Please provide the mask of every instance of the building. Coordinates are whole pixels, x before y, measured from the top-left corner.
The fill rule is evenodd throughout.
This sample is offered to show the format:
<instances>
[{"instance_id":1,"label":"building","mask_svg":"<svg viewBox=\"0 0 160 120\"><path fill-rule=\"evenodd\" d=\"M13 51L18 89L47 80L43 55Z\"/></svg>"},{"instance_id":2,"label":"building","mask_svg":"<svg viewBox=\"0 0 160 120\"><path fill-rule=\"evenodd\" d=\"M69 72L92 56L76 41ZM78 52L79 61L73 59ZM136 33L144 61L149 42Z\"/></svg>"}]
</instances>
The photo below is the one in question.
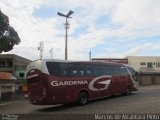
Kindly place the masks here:
<instances>
[{"instance_id":1,"label":"building","mask_svg":"<svg viewBox=\"0 0 160 120\"><path fill-rule=\"evenodd\" d=\"M10 73L12 77L13 75L15 79L10 79L6 78L5 80L5 74L1 74L0 79L0 100L7 99L13 99L18 96L22 95L22 87L25 83L26 85L25 74L27 65L31 62L31 60L24 58L14 54L0 54L0 73Z\"/></svg>"},{"instance_id":2,"label":"building","mask_svg":"<svg viewBox=\"0 0 160 120\"><path fill-rule=\"evenodd\" d=\"M126 59L128 59L128 64L132 66L133 68L139 72L144 73L160 73L160 56L127 56Z\"/></svg>"},{"instance_id":3,"label":"building","mask_svg":"<svg viewBox=\"0 0 160 120\"><path fill-rule=\"evenodd\" d=\"M128 64L130 65L136 70L140 73L139 78L139 83L142 85L158 84L160 84L160 56L129 56L125 58L129 59L128 60Z\"/></svg>"},{"instance_id":4,"label":"building","mask_svg":"<svg viewBox=\"0 0 160 120\"><path fill-rule=\"evenodd\" d=\"M31 60L24 58L14 54L0 54L0 72L8 72L12 74L14 76L19 79L24 79L25 77L25 71L27 66L31 61Z\"/></svg>"},{"instance_id":5,"label":"building","mask_svg":"<svg viewBox=\"0 0 160 120\"><path fill-rule=\"evenodd\" d=\"M92 61L97 61L108 62L112 62L119 63L128 64L133 67L136 71L143 73L160 73L160 56L128 56L125 58L92 58Z\"/></svg>"},{"instance_id":6,"label":"building","mask_svg":"<svg viewBox=\"0 0 160 120\"><path fill-rule=\"evenodd\" d=\"M16 86L18 81L13 79L7 79L9 80L1 79L0 80L0 100L9 100L17 98L16 97Z\"/></svg>"}]
</instances>

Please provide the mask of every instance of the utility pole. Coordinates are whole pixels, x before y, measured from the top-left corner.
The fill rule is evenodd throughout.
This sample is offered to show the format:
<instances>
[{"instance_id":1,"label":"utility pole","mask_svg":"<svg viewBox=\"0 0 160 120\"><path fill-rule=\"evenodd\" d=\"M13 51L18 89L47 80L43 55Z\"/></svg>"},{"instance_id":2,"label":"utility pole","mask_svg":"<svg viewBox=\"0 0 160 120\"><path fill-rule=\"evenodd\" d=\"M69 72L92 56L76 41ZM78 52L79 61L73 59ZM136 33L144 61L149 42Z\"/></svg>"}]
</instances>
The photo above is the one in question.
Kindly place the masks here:
<instances>
[{"instance_id":1,"label":"utility pole","mask_svg":"<svg viewBox=\"0 0 160 120\"><path fill-rule=\"evenodd\" d=\"M91 61L91 50L89 53L89 61Z\"/></svg>"},{"instance_id":2,"label":"utility pole","mask_svg":"<svg viewBox=\"0 0 160 120\"><path fill-rule=\"evenodd\" d=\"M40 41L38 49L40 52L40 59L43 59L43 56L44 44L45 43L41 42Z\"/></svg>"},{"instance_id":3,"label":"utility pole","mask_svg":"<svg viewBox=\"0 0 160 120\"><path fill-rule=\"evenodd\" d=\"M49 52L50 52L51 56L51 59L53 59L53 48L51 48Z\"/></svg>"},{"instance_id":4,"label":"utility pole","mask_svg":"<svg viewBox=\"0 0 160 120\"><path fill-rule=\"evenodd\" d=\"M67 22L67 17L66 17L65 30L66 30L65 43L65 60L69 59L68 58L68 33L69 25L70 25L68 21Z\"/></svg>"},{"instance_id":5,"label":"utility pole","mask_svg":"<svg viewBox=\"0 0 160 120\"><path fill-rule=\"evenodd\" d=\"M65 14L58 12L57 15L67 18L66 19L66 23L64 24L65 26L65 34L66 32L65 39L65 60L69 59L68 58L68 42L67 37L68 39L68 33L69 25L68 18L72 18L70 17L74 12L70 10L67 14L66 16Z\"/></svg>"}]
</instances>

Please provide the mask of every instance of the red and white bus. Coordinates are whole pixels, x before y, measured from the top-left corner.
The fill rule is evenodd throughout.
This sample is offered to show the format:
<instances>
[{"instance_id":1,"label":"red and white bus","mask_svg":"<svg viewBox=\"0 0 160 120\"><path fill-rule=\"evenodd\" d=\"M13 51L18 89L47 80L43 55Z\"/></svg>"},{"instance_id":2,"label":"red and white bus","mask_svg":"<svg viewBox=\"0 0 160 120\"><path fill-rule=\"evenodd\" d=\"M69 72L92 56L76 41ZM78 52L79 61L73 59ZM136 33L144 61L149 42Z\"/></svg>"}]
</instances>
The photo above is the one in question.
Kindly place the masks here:
<instances>
[{"instance_id":1,"label":"red and white bus","mask_svg":"<svg viewBox=\"0 0 160 120\"><path fill-rule=\"evenodd\" d=\"M81 105L85 105L88 101L88 100L100 98L113 95L118 95L123 94L130 95L132 91L137 91L137 79L135 70L131 67L127 65L123 64L116 63L94 62L76 61L54 60L36 60L29 64L27 68L27 73L26 73L28 88L29 86L29 99L31 104L44 105L64 104L77 101Z\"/></svg>"}]
</instances>

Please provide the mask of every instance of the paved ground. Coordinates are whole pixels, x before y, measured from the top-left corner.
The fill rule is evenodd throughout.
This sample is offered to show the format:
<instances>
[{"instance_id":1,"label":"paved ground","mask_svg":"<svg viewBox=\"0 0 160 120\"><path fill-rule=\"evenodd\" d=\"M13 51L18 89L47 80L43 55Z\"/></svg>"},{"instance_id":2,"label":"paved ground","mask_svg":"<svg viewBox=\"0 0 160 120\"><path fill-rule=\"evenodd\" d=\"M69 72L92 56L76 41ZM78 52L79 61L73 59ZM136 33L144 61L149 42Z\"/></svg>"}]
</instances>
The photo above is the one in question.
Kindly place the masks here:
<instances>
[{"instance_id":1,"label":"paved ground","mask_svg":"<svg viewBox=\"0 0 160 120\"><path fill-rule=\"evenodd\" d=\"M160 85L154 85L150 86L144 86L139 88L139 91L134 93L130 96L119 96L107 98L99 100L95 100L88 103L87 105L83 106L78 106L74 104L64 105L52 106L54 105L48 106L33 105L29 104L28 100L14 101L8 103L0 104L0 113L5 113L24 114L71 114L105 114L118 113L116 114L127 113L133 114L139 113L137 114L155 113L159 113L160 115Z\"/></svg>"}]
</instances>

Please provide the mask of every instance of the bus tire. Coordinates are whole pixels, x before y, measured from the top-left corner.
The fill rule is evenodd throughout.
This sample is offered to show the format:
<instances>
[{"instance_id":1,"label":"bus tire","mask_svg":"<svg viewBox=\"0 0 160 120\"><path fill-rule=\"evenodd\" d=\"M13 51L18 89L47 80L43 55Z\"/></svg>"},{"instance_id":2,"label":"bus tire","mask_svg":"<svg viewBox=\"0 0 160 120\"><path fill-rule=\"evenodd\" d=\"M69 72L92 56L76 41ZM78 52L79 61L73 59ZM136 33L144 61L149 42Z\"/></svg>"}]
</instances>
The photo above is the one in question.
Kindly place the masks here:
<instances>
[{"instance_id":1,"label":"bus tire","mask_svg":"<svg viewBox=\"0 0 160 120\"><path fill-rule=\"evenodd\" d=\"M86 92L80 92L79 97L79 102L78 100L79 104L80 105L82 105L80 106L87 104L88 100L88 93Z\"/></svg>"},{"instance_id":2,"label":"bus tire","mask_svg":"<svg viewBox=\"0 0 160 120\"><path fill-rule=\"evenodd\" d=\"M125 95L127 96L131 95L131 87L129 85L126 89Z\"/></svg>"}]
</instances>

